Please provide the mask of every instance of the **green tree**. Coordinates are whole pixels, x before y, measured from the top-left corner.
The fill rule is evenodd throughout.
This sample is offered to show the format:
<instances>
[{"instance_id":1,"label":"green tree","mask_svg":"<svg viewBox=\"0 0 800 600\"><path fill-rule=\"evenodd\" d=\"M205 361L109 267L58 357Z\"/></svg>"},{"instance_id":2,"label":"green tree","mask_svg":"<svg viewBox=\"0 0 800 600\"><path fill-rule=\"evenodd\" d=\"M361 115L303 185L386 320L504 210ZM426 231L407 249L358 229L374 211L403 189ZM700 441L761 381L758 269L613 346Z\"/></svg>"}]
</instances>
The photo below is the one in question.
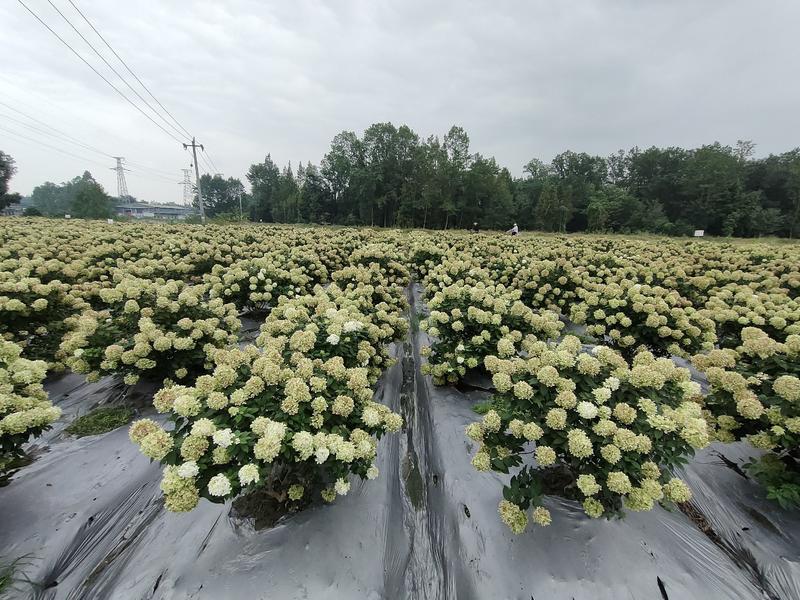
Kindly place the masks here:
<instances>
[{"instance_id":1,"label":"green tree","mask_svg":"<svg viewBox=\"0 0 800 600\"><path fill-rule=\"evenodd\" d=\"M299 211L300 189L294 176L290 163L282 172L279 178L276 193L275 203L277 211L273 215L277 221L288 223L295 222L299 222Z\"/></svg>"},{"instance_id":2,"label":"green tree","mask_svg":"<svg viewBox=\"0 0 800 600\"><path fill-rule=\"evenodd\" d=\"M556 184L549 179L544 185L535 208L535 219L538 229L546 231L561 231L564 220L562 204Z\"/></svg>"},{"instance_id":3,"label":"green tree","mask_svg":"<svg viewBox=\"0 0 800 600\"><path fill-rule=\"evenodd\" d=\"M445 219L443 226L446 230L450 224L450 220L464 208L466 180L468 170L472 163L473 157L470 152L470 141L466 131L462 128L454 125L443 138L443 148L446 158L444 166L445 174L444 179L445 187L442 199L442 207Z\"/></svg>"},{"instance_id":4,"label":"green tree","mask_svg":"<svg viewBox=\"0 0 800 600\"><path fill-rule=\"evenodd\" d=\"M72 213L75 217L91 219L97 219L108 218L114 215L113 201L111 197L106 193L101 185L94 180L88 172L85 173L78 185L72 208Z\"/></svg>"},{"instance_id":5,"label":"green tree","mask_svg":"<svg viewBox=\"0 0 800 600\"><path fill-rule=\"evenodd\" d=\"M0 211L9 205L20 201L20 195L18 194L9 192L9 184L10 180L17 170L14 159L9 155L0 150Z\"/></svg>"},{"instance_id":6,"label":"green tree","mask_svg":"<svg viewBox=\"0 0 800 600\"><path fill-rule=\"evenodd\" d=\"M295 176L290 165L280 169L268 155L263 163L252 165L247 175L253 190L251 218L285 222L325 222L338 224L438 228L468 228L476 221L484 228L506 229L515 219L523 229L538 228L553 231L648 231L678 235L689 235L693 229L705 229L709 234L754 236L772 234L796 236L800 231L800 149L759 159L753 158L753 142L739 141L733 148L716 143L689 150L676 147L620 150L606 158L568 150L554 157L550 164L534 158L523 167L524 175L516 179L493 159L472 151L466 130L455 125L443 137L431 136L423 140L405 124L397 127L389 122L370 125L361 137L348 130L335 135L318 168L301 164ZM36 193L57 207L60 195L45 187Z\"/></svg>"},{"instance_id":7,"label":"green tree","mask_svg":"<svg viewBox=\"0 0 800 600\"><path fill-rule=\"evenodd\" d=\"M683 173L690 154L687 151L678 147L660 148L652 147L643 151L635 148L627 153L627 189L635 197L641 200L650 200L659 202L670 222L687 218L685 212L688 200L683 182Z\"/></svg>"},{"instance_id":8,"label":"green tree","mask_svg":"<svg viewBox=\"0 0 800 600\"><path fill-rule=\"evenodd\" d=\"M201 188L203 193L204 207L207 216L212 217L223 214L239 215L241 198L242 213L246 214L249 207L249 199L245 192L244 186L238 178L230 177L226 179L220 175L203 174L200 180ZM199 201L196 193L194 199L194 206L199 208Z\"/></svg>"},{"instance_id":9,"label":"green tree","mask_svg":"<svg viewBox=\"0 0 800 600\"><path fill-rule=\"evenodd\" d=\"M91 190L88 196L82 196L80 207L78 203L78 194L82 191L93 186L99 186L90 173L86 170L83 175L76 177L69 181L59 184L48 182L34 188L31 198L33 206L45 216L63 216L67 214L74 214L82 217L85 210L94 211L91 205L99 196ZM90 218L103 218L99 216ZM98 209L102 213L102 209Z\"/></svg>"},{"instance_id":10,"label":"green tree","mask_svg":"<svg viewBox=\"0 0 800 600\"><path fill-rule=\"evenodd\" d=\"M65 183L60 185L50 182L45 182L44 184L35 187L32 193L31 200L35 208L45 215L50 216L62 216L70 211L74 196L71 192L69 184Z\"/></svg>"},{"instance_id":11,"label":"green tree","mask_svg":"<svg viewBox=\"0 0 800 600\"><path fill-rule=\"evenodd\" d=\"M688 201L681 215L697 229L703 229L714 235L733 235L742 216L744 172L744 165L733 148L716 143L691 151L685 164L682 176L683 195Z\"/></svg>"},{"instance_id":12,"label":"green tree","mask_svg":"<svg viewBox=\"0 0 800 600\"><path fill-rule=\"evenodd\" d=\"M363 166L363 157L362 144L354 132L343 131L335 136L331 143L331 148L322 161L320 170L332 193L331 214L332 223L344 223L351 215L354 219L357 208L357 190L359 176Z\"/></svg>"},{"instance_id":13,"label":"green tree","mask_svg":"<svg viewBox=\"0 0 800 600\"><path fill-rule=\"evenodd\" d=\"M333 205L333 196L327 182L315 165L308 163L303 172L303 176L300 182L300 191L299 210L302 222L321 223L325 224L332 223Z\"/></svg>"},{"instance_id":14,"label":"green tree","mask_svg":"<svg viewBox=\"0 0 800 600\"><path fill-rule=\"evenodd\" d=\"M567 224L559 230L579 231L586 229L586 209L591 195L597 187L604 185L607 181L607 163L605 158L584 153L576 153L569 150L556 156L552 161L550 169L557 183L562 217L567 219Z\"/></svg>"},{"instance_id":15,"label":"green tree","mask_svg":"<svg viewBox=\"0 0 800 600\"><path fill-rule=\"evenodd\" d=\"M273 222L273 211L281 172L268 153L263 162L251 165L246 176L251 185L251 192L250 215L252 221Z\"/></svg>"}]
</instances>

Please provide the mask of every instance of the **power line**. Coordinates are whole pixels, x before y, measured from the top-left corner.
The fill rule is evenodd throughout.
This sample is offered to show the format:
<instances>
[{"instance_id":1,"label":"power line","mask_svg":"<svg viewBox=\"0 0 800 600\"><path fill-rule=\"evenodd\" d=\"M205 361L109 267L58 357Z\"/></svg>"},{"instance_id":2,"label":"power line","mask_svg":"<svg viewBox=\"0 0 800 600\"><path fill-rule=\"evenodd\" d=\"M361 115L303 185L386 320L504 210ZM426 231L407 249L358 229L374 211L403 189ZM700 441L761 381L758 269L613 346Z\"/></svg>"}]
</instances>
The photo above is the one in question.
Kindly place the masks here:
<instances>
[{"instance_id":1,"label":"power line","mask_svg":"<svg viewBox=\"0 0 800 600\"><path fill-rule=\"evenodd\" d=\"M112 156L109 154L82 142L76 138L28 114L4 102L0 101L0 105L1 105L28 119L37 123L48 129L55 131L59 135L64 137L64 138L95 152L110 157ZM17 120L10 117L6 118L12 118L12 120ZM29 124L28 127L32 127Z\"/></svg>"},{"instance_id":2,"label":"power line","mask_svg":"<svg viewBox=\"0 0 800 600\"><path fill-rule=\"evenodd\" d=\"M139 162L126 159L126 163L137 168L151 171L158 174L162 175L171 181L174 179L174 174L168 171L150 167Z\"/></svg>"},{"instance_id":3,"label":"power line","mask_svg":"<svg viewBox=\"0 0 800 600\"><path fill-rule=\"evenodd\" d=\"M46 23L31 9L27 6L23 0L17 0L30 14L63 44L96 74L113 89L124 99L161 130L178 143L184 143L145 112L93 66L67 42Z\"/></svg>"},{"instance_id":4,"label":"power line","mask_svg":"<svg viewBox=\"0 0 800 600\"><path fill-rule=\"evenodd\" d=\"M203 150L203 152L210 162L213 168L215 173L220 173L220 171L217 167L209 153L207 151Z\"/></svg>"},{"instance_id":5,"label":"power line","mask_svg":"<svg viewBox=\"0 0 800 600\"><path fill-rule=\"evenodd\" d=\"M0 117L7 119L34 131L40 134L46 135L57 139L60 141L64 141L72 143L90 151L110 157L111 156L103 152L81 142L68 139L61 135L55 134L35 125L32 125L24 121L3 113L0 113Z\"/></svg>"},{"instance_id":6,"label":"power line","mask_svg":"<svg viewBox=\"0 0 800 600\"><path fill-rule=\"evenodd\" d=\"M1 101L0 104L17 113L40 124L44 127L52 130L57 133L52 133L43 128L28 124L21 120L2 113L0 115L5 118L11 120L40 134L49 136L57 140L71 143L82 148L110 158L115 158L111 154L89 145L70 135L7 104ZM142 170L152 172L152 176L161 178L166 181L172 182L175 176L170 173L157 169L132 161L127 162Z\"/></svg>"},{"instance_id":7,"label":"power line","mask_svg":"<svg viewBox=\"0 0 800 600\"><path fill-rule=\"evenodd\" d=\"M107 166L94 159L84 157L51 145L36 139L6 128L7 127L0 126L0 128L8 133L31 142L41 145L61 153L83 161L93 162L94 163L103 166Z\"/></svg>"},{"instance_id":8,"label":"power line","mask_svg":"<svg viewBox=\"0 0 800 600\"><path fill-rule=\"evenodd\" d=\"M204 164L204 168L203 170L207 172L209 175L213 176L215 172L214 168L213 167L210 163L208 159L202 153L199 155L202 160Z\"/></svg>"},{"instance_id":9,"label":"power line","mask_svg":"<svg viewBox=\"0 0 800 600\"><path fill-rule=\"evenodd\" d=\"M172 128L177 134L183 136L182 132L165 118L119 73L68 18L61 11L51 0L47 0L50 5L75 32L118 78L158 117L168 126Z\"/></svg>"},{"instance_id":10,"label":"power line","mask_svg":"<svg viewBox=\"0 0 800 600\"><path fill-rule=\"evenodd\" d=\"M107 165L95 159L79 155L59 147L47 143L37 139L7 128L0 125L0 129L14 136L50 149L79 160L93 163L102 167L107 167ZM141 176L146 179L160 178L161 180L172 183L174 179L155 174L144 173Z\"/></svg>"},{"instance_id":11,"label":"power line","mask_svg":"<svg viewBox=\"0 0 800 600\"><path fill-rule=\"evenodd\" d=\"M150 96L163 110L183 131L189 138L191 135L188 131L164 106L154 95L150 90L119 55L104 37L100 33L79 8L75 4L72 0L68 0L69 2L114 55L127 70Z\"/></svg>"}]
</instances>

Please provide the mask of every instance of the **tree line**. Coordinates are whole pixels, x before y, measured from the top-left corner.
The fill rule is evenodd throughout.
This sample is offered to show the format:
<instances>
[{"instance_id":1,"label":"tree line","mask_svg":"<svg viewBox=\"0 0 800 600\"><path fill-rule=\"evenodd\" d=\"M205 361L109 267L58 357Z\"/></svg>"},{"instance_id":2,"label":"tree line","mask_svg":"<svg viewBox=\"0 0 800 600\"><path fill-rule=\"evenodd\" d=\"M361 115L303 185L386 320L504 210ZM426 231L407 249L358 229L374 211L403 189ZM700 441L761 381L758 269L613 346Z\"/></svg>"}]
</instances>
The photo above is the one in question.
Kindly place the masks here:
<instances>
[{"instance_id":1,"label":"tree line","mask_svg":"<svg viewBox=\"0 0 800 600\"><path fill-rule=\"evenodd\" d=\"M85 171L82 176L78 176L69 181L58 184L47 182L34 188L31 197L32 209L27 209L28 214L51 216L62 216L66 214L79 218L99 219L113 217L115 212L115 199L107 194L102 185L95 180L89 171Z\"/></svg>"},{"instance_id":2,"label":"tree line","mask_svg":"<svg viewBox=\"0 0 800 600\"><path fill-rule=\"evenodd\" d=\"M534 157L524 167L522 177L515 177L494 159L472 151L466 130L454 125L445 135L422 138L408 127L379 122L368 127L362 136L346 130L335 136L321 163L279 167L269 155L248 169L249 194L239 178L203 174L200 181L208 217L241 218L259 222L308 223L437 229L455 228L508 229L515 221L521 229L563 232L649 232L672 235L688 235L701 228L711 235L751 237L766 235L797 237L800 232L800 148L755 159L753 143L740 141L734 147L716 143L693 149L674 147L621 150L607 157L565 150L548 163ZM47 182L33 191L34 206L44 214L72 214L103 217L114 205L88 172L61 186Z\"/></svg>"},{"instance_id":3,"label":"tree line","mask_svg":"<svg viewBox=\"0 0 800 600\"><path fill-rule=\"evenodd\" d=\"M16 172L15 160L9 155L0 150L0 211L13 203L18 203L21 198L19 194L9 192L9 183L11 179Z\"/></svg>"},{"instance_id":4,"label":"tree line","mask_svg":"<svg viewBox=\"0 0 800 600\"><path fill-rule=\"evenodd\" d=\"M563 232L649 232L672 235L689 235L698 228L712 235L749 237L767 235L795 237L800 233L800 148L755 159L753 143L740 141L734 147L716 143L693 149L675 147L622 150L608 157L565 151L547 163L534 158L524 166L522 177L514 177L493 158L471 151L468 133L455 126L444 136L422 139L408 127L380 123L370 126L361 137L348 130L337 135L319 165L277 166L270 156L248 168L249 195L239 179L205 176L201 182L207 198L209 216L222 213L238 214L240 197L244 217L254 221L292 223L319 223L414 228L463 228L508 229L514 221L523 229Z\"/></svg>"}]
</instances>

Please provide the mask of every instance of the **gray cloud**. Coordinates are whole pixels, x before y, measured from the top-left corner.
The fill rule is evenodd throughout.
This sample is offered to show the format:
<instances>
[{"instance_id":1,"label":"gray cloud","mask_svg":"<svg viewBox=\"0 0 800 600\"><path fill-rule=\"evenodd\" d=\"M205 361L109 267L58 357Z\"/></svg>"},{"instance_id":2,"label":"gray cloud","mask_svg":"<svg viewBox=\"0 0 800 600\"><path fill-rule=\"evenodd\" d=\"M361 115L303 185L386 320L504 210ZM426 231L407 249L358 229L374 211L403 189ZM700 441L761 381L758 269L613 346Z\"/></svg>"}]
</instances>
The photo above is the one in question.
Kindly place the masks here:
<instances>
[{"instance_id":1,"label":"gray cloud","mask_svg":"<svg viewBox=\"0 0 800 600\"><path fill-rule=\"evenodd\" d=\"M248 166L269 152L277 162L320 161L334 135L344 129L359 131L377 120L408 124L423 137L444 133L454 122L467 128L474 151L494 156L516 174L532 156L547 160L564 149L605 154L636 145L694 145L715 141L732 144L739 138L756 140L759 154L786 150L797 145L796 113L800 98L800 45L795 41L800 4L792 0L757 3L748 0L565 2L402 1L266 2L259 0L217 0L192 3L162 0L116 1L74 0L165 105L207 147L218 168L228 175L243 177ZM173 173L176 183L189 158L182 148L128 105L55 40L16 1L0 5L2 69L0 73L0 99L100 149ZM25 194L44 180L64 181L88 168L113 193L116 185L111 161L65 143L65 149L100 162L90 164L0 133L0 148L16 157L20 169L12 187ZM180 186L133 169L127 183L132 194L150 200L178 200ZM99 64L44 0L25 0L95 64ZM65 0L53 0L79 27L82 23ZM9 121L2 125L41 138Z\"/></svg>"}]
</instances>

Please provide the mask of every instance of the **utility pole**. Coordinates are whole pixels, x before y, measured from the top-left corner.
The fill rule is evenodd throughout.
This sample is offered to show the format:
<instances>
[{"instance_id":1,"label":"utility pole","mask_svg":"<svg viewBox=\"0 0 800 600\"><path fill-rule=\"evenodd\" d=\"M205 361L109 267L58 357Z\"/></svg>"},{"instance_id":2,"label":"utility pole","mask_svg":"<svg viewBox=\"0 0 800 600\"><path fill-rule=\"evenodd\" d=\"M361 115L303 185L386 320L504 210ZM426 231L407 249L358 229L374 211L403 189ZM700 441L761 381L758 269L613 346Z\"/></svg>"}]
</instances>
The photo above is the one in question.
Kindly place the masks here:
<instances>
[{"instance_id":1,"label":"utility pole","mask_svg":"<svg viewBox=\"0 0 800 600\"><path fill-rule=\"evenodd\" d=\"M184 205L188 206L191 204L192 198L191 169L182 169L183 175L183 181L178 183L183 186L183 201Z\"/></svg>"},{"instance_id":2,"label":"utility pole","mask_svg":"<svg viewBox=\"0 0 800 600\"><path fill-rule=\"evenodd\" d=\"M240 212L240 222L243 221L242 199L242 193L238 191L238 197Z\"/></svg>"},{"instance_id":3,"label":"utility pole","mask_svg":"<svg viewBox=\"0 0 800 600\"><path fill-rule=\"evenodd\" d=\"M116 161L116 167L109 168L117 172L117 181L118 197L122 202L129 196L125 178L124 171L131 171L123 167L124 157L113 157Z\"/></svg>"},{"instance_id":4,"label":"utility pole","mask_svg":"<svg viewBox=\"0 0 800 600\"><path fill-rule=\"evenodd\" d=\"M193 136L191 144L182 143L185 150L191 146L193 153L193 161L195 169L197 189L201 221L204 225L206 221L200 178L197 160L196 148L199 146L203 151L204 149L203 144L197 144Z\"/></svg>"}]
</instances>

